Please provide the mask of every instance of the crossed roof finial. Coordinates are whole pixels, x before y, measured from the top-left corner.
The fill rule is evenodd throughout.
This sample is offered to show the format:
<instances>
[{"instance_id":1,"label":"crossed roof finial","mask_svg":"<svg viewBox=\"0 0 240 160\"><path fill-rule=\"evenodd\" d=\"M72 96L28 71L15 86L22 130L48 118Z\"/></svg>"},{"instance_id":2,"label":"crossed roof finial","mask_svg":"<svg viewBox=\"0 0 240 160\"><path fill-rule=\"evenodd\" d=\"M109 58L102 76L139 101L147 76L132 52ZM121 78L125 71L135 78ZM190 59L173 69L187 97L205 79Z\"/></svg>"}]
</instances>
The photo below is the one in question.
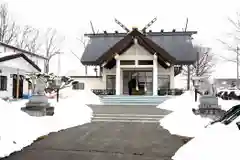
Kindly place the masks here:
<instances>
[{"instance_id":1,"label":"crossed roof finial","mask_svg":"<svg viewBox=\"0 0 240 160\"><path fill-rule=\"evenodd\" d=\"M142 30L142 32L146 32L146 29L150 27L157 19L157 17L156 17L146 25ZM128 29L128 28L115 18L115 22L119 25L128 33L131 31ZM136 29L138 27L133 26L135 27L132 27L132 29Z\"/></svg>"}]
</instances>

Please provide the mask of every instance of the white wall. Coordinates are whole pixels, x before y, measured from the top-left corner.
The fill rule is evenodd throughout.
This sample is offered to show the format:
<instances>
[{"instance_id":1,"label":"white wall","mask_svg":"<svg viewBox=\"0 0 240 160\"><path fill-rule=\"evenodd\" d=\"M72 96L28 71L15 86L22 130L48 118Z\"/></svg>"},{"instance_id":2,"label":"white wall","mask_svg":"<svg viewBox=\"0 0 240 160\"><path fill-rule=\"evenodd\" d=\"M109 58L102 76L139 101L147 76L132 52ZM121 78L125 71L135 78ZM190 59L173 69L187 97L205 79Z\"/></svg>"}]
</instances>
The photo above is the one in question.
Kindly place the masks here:
<instances>
[{"instance_id":1,"label":"white wall","mask_svg":"<svg viewBox=\"0 0 240 160\"><path fill-rule=\"evenodd\" d=\"M28 58L32 60L37 66L38 64L38 67L42 70L40 71L44 72L44 65L45 67L44 63L45 65L45 60L42 58L41 58L34 56L30 56L29 54L25 54Z\"/></svg>"},{"instance_id":2,"label":"white wall","mask_svg":"<svg viewBox=\"0 0 240 160\"><path fill-rule=\"evenodd\" d=\"M35 72L37 71L35 68L22 58L17 58L12 60L1 62L0 65L0 69L2 70L2 74L1 72L0 75L5 76L7 76L7 91L0 91L0 96L1 98L8 97L12 97L12 86L13 86L12 82L13 82L11 77L10 76L11 74L15 74L19 73L19 75L24 75L28 72ZM25 81L24 80L23 87L23 92L24 94L28 93L28 83Z\"/></svg>"},{"instance_id":3,"label":"white wall","mask_svg":"<svg viewBox=\"0 0 240 160\"><path fill-rule=\"evenodd\" d=\"M10 55L9 54L9 52L16 53L22 53L24 54L37 65L38 65L42 72L44 71L44 67L45 59L38 57L27 54L23 52L20 52L11 48L5 47L0 45L0 51L1 57L4 56Z\"/></svg>"},{"instance_id":4,"label":"white wall","mask_svg":"<svg viewBox=\"0 0 240 160\"><path fill-rule=\"evenodd\" d=\"M18 69L29 72L36 72L36 69L29 63L24 59L21 57L17 58L11 60L0 62L0 67L7 67L11 68Z\"/></svg>"},{"instance_id":5,"label":"white wall","mask_svg":"<svg viewBox=\"0 0 240 160\"><path fill-rule=\"evenodd\" d=\"M85 88L92 89L105 89L106 87L106 82L104 82L103 78L96 78L98 77L94 78L93 77L89 78L74 78L74 80L76 80L80 82L85 84Z\"/></svg>"},{"instance_id":6,"label":"white wall","mask_svg":"<svg viewBox=\"0 0 240 160\"><path fill-rule=\"evenodd\" d=\"M122 54L119 57L120 60L137 60L135 61L140 60L153 60L153 55L151 54L141 46L139 44L135 44Z\"/></svg>"},{"instance_id":7,"label":"white wall","mask_svg":"<svg viewBox=\"0 0 240 160\"><path fill-rule=\"evenodd\" d=\"M169 75L170 77L170 88L174 88L174 67L173 67L166 69L162 67L162 66L158 64L158 75Z\"/></svg>"}]
</instances>

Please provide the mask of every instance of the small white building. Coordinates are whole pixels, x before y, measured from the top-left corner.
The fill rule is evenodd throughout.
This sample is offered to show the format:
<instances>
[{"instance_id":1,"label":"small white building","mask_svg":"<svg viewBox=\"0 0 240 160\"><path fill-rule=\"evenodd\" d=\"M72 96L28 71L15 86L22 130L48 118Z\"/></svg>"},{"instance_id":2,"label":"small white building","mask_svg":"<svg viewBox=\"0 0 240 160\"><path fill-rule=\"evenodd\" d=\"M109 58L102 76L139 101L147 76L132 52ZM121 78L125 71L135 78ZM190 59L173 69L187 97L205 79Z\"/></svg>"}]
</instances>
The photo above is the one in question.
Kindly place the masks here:
<instances>
[{"instance_id":1,"label":"small white building","mask_svg":"<svg viewBox=\"0 0 240 160\"><path fill-rule=\"evenodd\" d=\"M38 65L39 68L40 66L41 71L45 71L45 65L47 58L41 55L33 53L17 47L1 42L0 43L0 57L9 55L9 53L12 54L17 54L22 53L26 56L37 65Z\"/></svg>"},{"instance_id":2,"label":"small white building","mask_svg":"<svg viewBox=\"0 0 240 160\"><path fill-rule=\"evenodd\" d=\"M136 94L141 95L158 95L161 90L165 90L174 89L174 78L179 72L179 66L184 65L190 65L195 63L196 59L196 52L193 47L192 42L192 35L197 33L195 31L191 32L176 32L175 30L171 32L151 32L144 33L136 28L132 28L134 29L128 33L110 33L86 34L90 39L82 56L81 63L86 66L96 66L99 68L98 73L94 76L68 75L86 84L91 90L112 90L113 93L117 95L128 94L132 95Z\"/></svg>"},{"instance_id":3,"label":"small white building","mask_svg":"<svg viewBox=\"0 0 240 160\"><path fill-rule=\"evenodd\" d=\"M44 68L44 64L46 60L46 58L40 55L35 54L4 43L0 42L0 98L21 98L25 95L28 95L29 90L29 86L28 81L24 80L24 76L26 73L33 72L41 72ZM17 83L17 74L19 76L19 80Z\"/></svg>"}]
</instances>

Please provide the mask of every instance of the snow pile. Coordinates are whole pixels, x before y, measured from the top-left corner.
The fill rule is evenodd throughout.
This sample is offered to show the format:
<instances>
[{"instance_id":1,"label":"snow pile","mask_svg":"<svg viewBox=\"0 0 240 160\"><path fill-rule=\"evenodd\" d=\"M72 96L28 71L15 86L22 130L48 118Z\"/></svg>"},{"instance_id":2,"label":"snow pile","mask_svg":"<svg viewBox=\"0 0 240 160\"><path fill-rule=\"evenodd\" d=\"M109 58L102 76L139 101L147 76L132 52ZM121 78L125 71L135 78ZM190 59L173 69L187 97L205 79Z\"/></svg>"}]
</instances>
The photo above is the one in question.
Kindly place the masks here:
<instances>
[{"instance_id":1,"label":"snow pile","mask_svg":"<svg viewBox=\"0 0 240 160\"><path fill-rule=\"evenodd\" d=\"M34 118L32 118L25 113L21 112L19 108L16 109L9 104L0 99L0 128L0 157L2 157L6 156L15 151L21 150L23 147L28 145L33 142L31 141L37 138L36 131L34 124L36 122Z\"/></svg>"},{"instance_id":2,"label":"snow pile","mask_svg":"<svg viewBox=\"0 0 240 160\"><path fill-rule=\"evenodd\" d=\"M35 140L39 137L49 134L51 132L57 132L57 131L90 122L92 117L92 109L85 105L87 101L88 102L93 101L97 102L97 98L93 97L87 97L92 94L87 93L83 93L86 91L72 91L68 90L68 96L64 99L60 99L59 103L53 102L56 100L51 100L52 103L56 103L55 108L55 112L54 116L38 117L32 117L25 113L19 109L24 106L25 101L15 102L8 103L0 99L0 157L4 157L7 156L13 152L18 151L25 147L29 145Z\"/></svg>"},{"instance_id":3,"label":"snow pile","mask_svg":"<svg viewBox=\"0 0 240 160\"><path fill-rule=\"evenodd\" d=\"M194 92L189 91L181 96L168 100L158 106L158 108L172 110L173 112L166 116L161 120L160 119L160 124L172 134L184 136L189 137L195 137L185 145L178 150L172 158L174 160L214 160L212 159L223 160L228 159L235 160L239 160L238 149L236 146L240 145L239 131L236 125L236 122L240 121L240 116L229 125L224 125L220 123L217 123L206 128L205 127L211 120L207 118L203 118L192 113L192 108L197 108L199 102L194 102ZM219 98L219 105L221 105L222 109L227 110L236 105L240 104L240 102L235 100L223 100Z\"/></svg>"},{"instance_id":4,"label":"snow pile","mask_svg":"<svg viewBox=\"0 0 240 160\"><path fill-rule=\"evenodd\" d=\"M168 130L171 134L176 135L184 136L189 137L194 137L199 134L201 134L205 128L205 126L211 122L211 119L207 118L203 118L199 116L194 115L192 111L190 109L182 112L178 111L172 113L166 116L162 119L160 121L160 125L164 128Z\"/></svg>"},{"instance_id":5,"label":"snow pile","mask_svg":"<svg viewBox=\"0 0 240 160\"><path fill-rule=\"evenodd\" d=\"M171 159L176 160L216 160L224 160L228 159L235 160L239 160L239 148L236 146L239 146L240 140L239 135L240 131L238 129L236 125L236 122L240 120L238 117L238 119L234 121L230 124L226 126L220 123L215 124L206 129L205 130L203 134L199 135L180 148Z\"/></svg>"},{"instance_id":6,"label":"snow pile","mask_svg":"<svg viewBox=\"0 0 240 160\"><path fill-rule=\"evenodd\" d=\"M80 90L72 90L72 89L68 87L68 88L63 89L62 92L60 89L60 97L63 99L65 99L69 97L76 98L76 100L80 100L80 96L81 98L82 96L81 101L84 101L84 104L102 104L101 99L100 97L93 93L90 89Z\"/></svg>"},{"instance_id":7,"label":"snow pile","mask_svg":"<svg viewBox=\"0 0 240 160\"><path fill-rule=\"evenodd\" d=\"M168 130L171 134L189 137L194 137L199 134L203 131L205 126L212 120L208 118L203 118L199 116L194 115L192 111L192 108L197 108L199 104L199 102L195 102L194 97L195 93L191 91L187 91L187 92L180 96L167 100L163 103L158 106L158 108L165 109L173 111L173 112L166 116L162 119L160 121L160 125L164 128Z\"/></svg>"},{"instance_id":8,"label":"snow pile","mask_svg":"<svg viewBox=\"0 0 240 160\"><path fill-rule=\"evenodd\" d=\"M186 110L194 108L196 108L198 104L198 101L197 103L193 100L195 100L195 93L192 91L186 91L186 92L181 95L182 96L178 96L172 97L172 98L165 101L157 106L157 108L169 110L171 111ZM199 95L198 96L199 98Z\"/></svg>"}]
</instances>

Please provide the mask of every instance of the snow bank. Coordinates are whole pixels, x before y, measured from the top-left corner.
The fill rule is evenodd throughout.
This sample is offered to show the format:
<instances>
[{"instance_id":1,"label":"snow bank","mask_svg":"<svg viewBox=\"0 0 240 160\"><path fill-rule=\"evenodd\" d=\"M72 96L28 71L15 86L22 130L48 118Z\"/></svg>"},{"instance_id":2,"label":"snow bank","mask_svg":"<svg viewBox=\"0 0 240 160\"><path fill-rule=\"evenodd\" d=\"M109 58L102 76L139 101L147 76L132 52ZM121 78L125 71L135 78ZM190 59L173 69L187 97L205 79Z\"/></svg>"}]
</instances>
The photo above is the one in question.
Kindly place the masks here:
<instances>
[{"instance_id":1,"label":"snow bank","mask_svg":"<svg viewBox=\"0 0 240 160\"><path fill-rule=\"evenodd\" d=\"M205 126L212 120L208 118L203 118L199 116L194 115L192 111L192 108L197 108L199 104L199 102L195 102L194 95L195 93L191 91L186 91L183 95L167 100L163 103L159 105L158 104L158 108L165 109L173 111L173 112L166 116L162 119L159 121L161 126L166 129L172 134L177 135L189 137L194 137L199 134L203 131Z\"/></svg>"},{"instance_id":2,"label":"snow bank","mask_svg":"<svg viewBox=\"0 0 240 160\"><path fill-rule=\"evenodd\" d=\"M40 117L32 117L25 113L19 109L24 106L25 101L15 102L8 103L0 99L0 158L7 156L13 152L18 151L25 147L29 145L40 136L46 135L52 132L57 132L57 131L90 122L92 117L92 109L85 105L87 101L88 102L93 102L97 103L99 102L97 98L86 92L82 91L72 91L72 93L69 89L66 93L62 92L62 94L69 95L60 99L59 103L54 102L56 100L49 100L53 103L56 103L55 107L55 112L54 116Z\"/></svg>"},{"instance_id":3,"label":"snow bank","mask_svg":"<svg viewBox=\"0 0 240 160\"><path fill-rule=\"evenodd\" d=\"M240 144L239 131L235 123L236 121L228 125L227 126L220 123L213 125L206 129L205 130L203 134L199 135L180 148L171 159L175 160L216 160L224 160L228 159L235 160L239 160L239 148L237 147Z\"/></svg>"},{"instance_id":4,"label":"snow bank","mask_svg":"<svg viewBox=\"0 0 240 160\"><path fill-rule=\"evenodd\" d=\"M157 108L164 109L172 111L181 111L191 109L195 107L196 108L199 103L197 102L196 104L195 99L195 93L192 91L186 91L186 92L181 95L182 96L178 96L172 97L172 98L165 101L157 106ZM199 98L199 95L198 96Z\"/></svg>"},{"instance_id":5,"label":"snow bank","mask_svg":"<svg viewBox=\"0 0 240 160\"><path fill-rule=\"evenodd\" d=\"M179 112L177 111L170 114L166 116L162 119L160 121L160 125L164 128L168 130L171 134L176 135L184 136L189 137L194 137L197 135L202 133L205 128L205 126L212 120L208 118L203 118L199 116L194 115L190 109L189 110L185 110L183 114L183 112Z\"/></svg>"},{"instance_id":6,"label":"snow bank","mask_svg":"<svg viewBox=\"0 0 240 160\"><path fill-rule=\"evenodd\" d=\"M102 103L100 97L94 94L90 89L80 90L72 90L72 89L68 87L69 88L66 88L62 90L60 90L60 97L63 99L67 99L65 98L72 97L74 99L80 100L80 96L81 98L81 102L85 103L86 104L100 104Z\"/></svg>"},{"instance_id":7,"label":"snow bank","mask_svg":"<svg viewBox=\"0 0 240 160\"><path fill-rule=\"evenodd\" d=\"M206 128L205 127L211 120L207 118L203 118L192 113L192 108L197 108L199 102L194 102L194 92L189 91L181 96L168 100L158 106L158 108L172 110L173 112L166 116L161 120L160 119L160 124L172 134L189 137L195 137L185 145L180 148L171 159L176 160L227 160L225 159L238 160L239 158L238 151L238 147L234 147L240 144L239 131L236 125L236 122L240 121L240 117L227 126L220 123L217 123ZM236 105L240 103L239 101L233 100L223 100L219 98L219 105L221 105L222 109L227 110Z\"/></svg>"}]
</instances>

